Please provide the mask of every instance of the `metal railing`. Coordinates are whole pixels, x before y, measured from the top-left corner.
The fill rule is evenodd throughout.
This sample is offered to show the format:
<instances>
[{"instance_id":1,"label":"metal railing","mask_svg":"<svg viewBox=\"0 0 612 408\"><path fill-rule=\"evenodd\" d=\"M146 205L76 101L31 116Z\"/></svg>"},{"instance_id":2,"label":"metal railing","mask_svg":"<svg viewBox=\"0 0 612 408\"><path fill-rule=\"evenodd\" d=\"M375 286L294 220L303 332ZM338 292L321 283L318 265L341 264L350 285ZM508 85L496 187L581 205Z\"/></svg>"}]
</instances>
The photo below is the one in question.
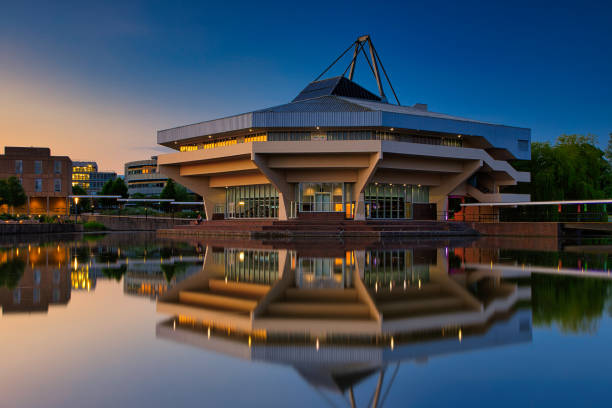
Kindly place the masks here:
<instances>
[{"instance_id":1,"label":"metal railing","mask_svg":"<svg viewBox=\"0 0 612 408\"><path fill-rule=\"evenodd\" d=\"M561 222L565 223L572 222L612 222L611 216L606 212L601 211L587 212L567 212L555 213L553 212L536 214L520 213L511 213L500 211L499 213L483 214L468 214L448 212L438 212L438 220L466 222L481 222L485 223L506 222Z\"/></svg>"}]
</instances>

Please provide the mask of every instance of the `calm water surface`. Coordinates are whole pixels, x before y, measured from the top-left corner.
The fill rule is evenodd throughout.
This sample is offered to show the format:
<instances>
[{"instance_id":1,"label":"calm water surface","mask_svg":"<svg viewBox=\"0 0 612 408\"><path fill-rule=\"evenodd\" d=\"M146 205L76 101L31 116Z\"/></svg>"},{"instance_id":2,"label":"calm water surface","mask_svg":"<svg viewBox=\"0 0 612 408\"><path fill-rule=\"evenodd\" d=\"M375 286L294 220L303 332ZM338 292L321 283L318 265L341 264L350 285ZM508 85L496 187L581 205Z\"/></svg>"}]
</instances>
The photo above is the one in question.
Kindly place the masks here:
<instances>
[{"instance_id":1,"label":"calm water surface","mask_svg":"<svg viewBox=\"0 0 612 408\"><path fill-rule=\"evenodd\" d=\"M285 242L209 239L190 241L159 239L150 234L91 235L0 239L0 396L1 407L29 407L322 406L570 406L609 405L612 382L612 281L608 272L612 264L612 242L604 239L558 242L545 239L368 241L319 239Z\"/></svg>"}]
</instances>

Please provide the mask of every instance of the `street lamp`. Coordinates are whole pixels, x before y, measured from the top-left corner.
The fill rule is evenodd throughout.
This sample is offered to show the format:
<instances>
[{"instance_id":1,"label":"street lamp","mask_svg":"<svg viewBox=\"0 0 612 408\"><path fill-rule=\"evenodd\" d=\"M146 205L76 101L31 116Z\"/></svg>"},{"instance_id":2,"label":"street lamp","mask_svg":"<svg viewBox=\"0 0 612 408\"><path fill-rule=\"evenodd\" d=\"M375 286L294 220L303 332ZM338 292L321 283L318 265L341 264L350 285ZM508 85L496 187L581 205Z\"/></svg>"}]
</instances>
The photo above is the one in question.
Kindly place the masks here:
<instances>
[{"instance_id":1,"label":"street lamp","mask_svg":"<svg viewBox=\"0 0 612 408\"><path fill-rule=\"evenodd\" d=\"M74 197L75 209L75 225L77 221L78 209L78 205L79 197Z\"/></svg>"}]
</instances>

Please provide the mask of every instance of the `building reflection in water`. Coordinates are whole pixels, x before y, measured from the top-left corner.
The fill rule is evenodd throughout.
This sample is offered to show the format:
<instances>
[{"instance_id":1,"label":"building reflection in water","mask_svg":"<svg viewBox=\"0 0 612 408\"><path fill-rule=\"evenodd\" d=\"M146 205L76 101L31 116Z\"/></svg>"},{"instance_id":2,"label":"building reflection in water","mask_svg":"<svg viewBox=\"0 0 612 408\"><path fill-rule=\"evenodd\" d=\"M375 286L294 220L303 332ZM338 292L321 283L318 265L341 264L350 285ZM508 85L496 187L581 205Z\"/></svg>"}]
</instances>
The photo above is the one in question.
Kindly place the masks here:
<instances>
[{"instance_id":1,"label":"building reflection in water","mask_svg":"<svg viewBox=\"0 0 612 408\"><path fill-rule=\"evenodd\" d=\"M265 244L253 249L207 246L202 271L181 282L158 299L157 311L173 317L158 324L156 332L158 337L251 360L291 365L315 388L343 393L355 406L353 387L375 374L378 378L370 405L382 404L393 381L383 379L388 369L406 361L424 361L434 356L509 344L531 341L531 311L516 307L522 301L529 301L531 293L528 284L508 282L494 271L473 270L462 267L463 260L454 266L457 255L447 247L375 248L325 247L323 251L310 248L281 249Z\"/></svg>"},{"instance_id":2,"label":"building reflection in water","mask_svg":"<svg viewBox=\"0 0 612 408\"><path fill-rule=\"evenodd\" d=\"M36 312L47 312L49 305L65 305L69 302L71 293L71 277L66 265L69 258L69 252L66 247L59 246L41 246L25 245L20 247L0 248L0 303L3 313Z\"/></svg>"},{"instance_id":3,"label":"building reflection in water","mask_svg":"<svg viewBox=\"0 0 612 408\"><path fill-rule=\"evenodd\" d=\"M124 292L128 294L154 298L166 292L168 288L197 272L201 271L203 255L190 245L164 244L147 241L117 242L115 237L105 237L98 241L68 241L15 244L10 247L0 248L0 304L3 313L30 312L47 312L50 305L67 305L70 299L72 291L93 292L99 279L112 279L123 282Z\"/></svg>"}]
</instances>

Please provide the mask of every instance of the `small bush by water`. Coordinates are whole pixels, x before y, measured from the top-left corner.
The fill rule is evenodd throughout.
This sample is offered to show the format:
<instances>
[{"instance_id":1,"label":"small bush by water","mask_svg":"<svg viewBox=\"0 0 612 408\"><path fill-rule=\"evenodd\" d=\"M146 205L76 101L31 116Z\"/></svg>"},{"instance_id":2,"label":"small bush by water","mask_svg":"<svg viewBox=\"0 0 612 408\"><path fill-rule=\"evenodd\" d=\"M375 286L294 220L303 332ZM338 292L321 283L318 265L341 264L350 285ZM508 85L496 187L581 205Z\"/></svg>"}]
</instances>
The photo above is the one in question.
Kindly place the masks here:
<instances>
[{"instance_id":1,"label":"small bush by water","mask_svg":"<svg viewBox=\"0 0 612 408\"><path fill-rule=\"evenodd\" d=\"M106 227L102 224L96 221L88 221L83 224L84 230L88 232L93 231L102 231L106 230Z\"/></svg>"}]
</instances>

